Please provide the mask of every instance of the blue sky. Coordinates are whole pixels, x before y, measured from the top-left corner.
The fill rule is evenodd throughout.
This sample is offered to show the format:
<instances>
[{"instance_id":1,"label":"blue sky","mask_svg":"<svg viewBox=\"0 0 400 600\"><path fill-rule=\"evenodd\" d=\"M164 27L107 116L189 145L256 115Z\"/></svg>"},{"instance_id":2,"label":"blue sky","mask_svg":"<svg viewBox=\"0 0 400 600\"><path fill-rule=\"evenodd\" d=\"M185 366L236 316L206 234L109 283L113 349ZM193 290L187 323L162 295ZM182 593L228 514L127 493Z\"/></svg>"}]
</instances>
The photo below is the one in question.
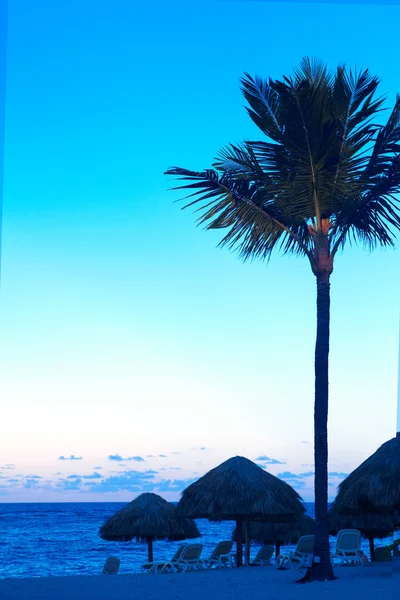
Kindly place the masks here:
<instances>
[{"instance_id":1,"label":"blue sky","mask_svg":"<svg viewBox=\"0 0 400 600\"><path fill-rule=\"evenodd\" d=\"M238 81L244 71L274 78L290 73L304 55L319 56L333 68L340 62L367 67L382 78L381 89L390 108L399 89L397 47L399 6L237 2L156 2L134 6L133 2L14 0L9 9L2 265L0 391L3 407L0 429L0 501L129 500L140 491L157 490L172 500L191 481L235 453L249 457L294 485L307 500L312 499L313 357L315 338L315 281L306 261L275 255L269 264L244 264L226 250L215 249L220 235L196 228L191 212L182 212L164 172L171 164L199 170L209 166L221 146L258 134L244 109ZM367 252L354 247L338 258L332 280L332 311L330 437L330 492L333 497L338 482L395 432L399 309L398 251Z\"/></svg>"}]
</instances>

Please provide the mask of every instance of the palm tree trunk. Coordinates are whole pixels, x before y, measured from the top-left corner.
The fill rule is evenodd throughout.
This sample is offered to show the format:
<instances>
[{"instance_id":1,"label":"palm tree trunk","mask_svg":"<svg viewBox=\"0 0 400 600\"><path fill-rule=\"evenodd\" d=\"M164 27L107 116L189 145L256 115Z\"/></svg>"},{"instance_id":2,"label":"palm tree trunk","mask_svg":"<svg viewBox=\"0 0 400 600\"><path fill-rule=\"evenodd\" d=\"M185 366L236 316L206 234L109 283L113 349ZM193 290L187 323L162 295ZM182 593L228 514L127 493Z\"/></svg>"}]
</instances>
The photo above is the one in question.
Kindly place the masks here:
<instances>
[{"instance_id":1,"label":"palm tree trunk","mask_svg":"<svg viewBox=\"0 0 400 600\"><path fill-rule=\"evenodd\" d=\"M328 410L328 366L329 344L330 306L330 272L323 270L316 273L317 283L317 332L315 352L315 391L314 426L315 496L315 537L314 556L311 571L311 579L323 581L334 578L330 554L328 515L328 437L327 432Z\"/></svg>"}]
</instances>

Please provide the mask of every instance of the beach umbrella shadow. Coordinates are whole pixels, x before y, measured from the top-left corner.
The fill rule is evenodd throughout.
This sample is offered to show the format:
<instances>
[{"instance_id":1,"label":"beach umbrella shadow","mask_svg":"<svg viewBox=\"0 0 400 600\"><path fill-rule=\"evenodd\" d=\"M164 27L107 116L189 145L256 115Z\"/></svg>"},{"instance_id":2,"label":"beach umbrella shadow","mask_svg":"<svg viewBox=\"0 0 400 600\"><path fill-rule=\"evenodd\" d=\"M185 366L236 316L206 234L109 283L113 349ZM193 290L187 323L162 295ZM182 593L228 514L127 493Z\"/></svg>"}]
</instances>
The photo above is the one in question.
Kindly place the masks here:
<instances>
[{"instance_id":1,"label":"beach umbrella shadow","mask_svg":"<svg viewBox=\"0 0 400 600\"><path fill-rule=\"evenodd\" d=\"M296 545L301 537L305 535L313 535L315 530L315 523L314 519L304 513L294 522L251 522L249 529L250 542L260 545L274 545L276 558L279 555L281 546L289 545ZM236 527L232 534L232 540L236 542L237 532Z\"/></svg>"}]
</instances>

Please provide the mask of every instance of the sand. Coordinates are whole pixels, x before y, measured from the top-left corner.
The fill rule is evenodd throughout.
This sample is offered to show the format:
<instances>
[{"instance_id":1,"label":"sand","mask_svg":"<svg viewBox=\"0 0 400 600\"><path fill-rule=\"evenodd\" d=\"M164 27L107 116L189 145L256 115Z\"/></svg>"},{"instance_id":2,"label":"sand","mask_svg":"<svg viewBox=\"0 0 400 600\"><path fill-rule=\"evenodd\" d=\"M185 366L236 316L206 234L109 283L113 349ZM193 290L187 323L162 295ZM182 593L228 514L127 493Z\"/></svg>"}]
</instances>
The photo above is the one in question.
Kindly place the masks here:
<instances>
[{"instance_id":1,"label":"sand","mask_svg":"<svg viewBox=\"0 0 400 600\"><path fill-rule=\"evenodd\" d=\"M214 600L361 600L381 600L394 597L394 584L398 590L397 580L400 564L393 568L391 563L359 567L336 567L335 572L338 578L329 582L314 582L310 584L294 584L300 573L292 571L277 571L273 566L256 568L226 569L166 575L135 574L137 575L52 577L28 579L0 579L0 600L90 600Z\"/></svg>"}]
</instances>

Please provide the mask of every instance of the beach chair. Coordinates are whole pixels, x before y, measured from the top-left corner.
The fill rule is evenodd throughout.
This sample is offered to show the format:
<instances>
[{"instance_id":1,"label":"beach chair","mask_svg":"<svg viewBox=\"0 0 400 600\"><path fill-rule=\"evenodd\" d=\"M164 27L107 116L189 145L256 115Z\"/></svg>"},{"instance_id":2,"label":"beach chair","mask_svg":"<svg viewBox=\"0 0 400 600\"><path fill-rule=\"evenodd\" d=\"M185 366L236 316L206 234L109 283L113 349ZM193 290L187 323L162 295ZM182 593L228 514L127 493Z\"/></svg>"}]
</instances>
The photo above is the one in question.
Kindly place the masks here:
<instances>
[{"instance_id":1,"label":"beach chair","mask_svg":"<svg viewBox=\"0 0 400 600\"><path fill-rule=\"evenodd\" d=\"M332 560L333 564L347 565L352 564L364 564L360 553L361 547L361 534L359 530L353 529L343 529L338 532L335 552L332 555Z\"/></svg>"},{"instance_id":2,"label":"beach chair","mask_svg":"<svg viewBox=\"0 0 400 600\"><path fill-rule=\"evenodd\" d=\"M230 539L225 541L221 541L219 542L209 558L201 561L204 567L210 569L214 567L218 568L225 567L232 567L231 554L233 543Z\"/></svg>"},{"instance_id":3,"label":"beach chair","mask_svg":"<svg viewBox=\"0 0 400 600\"><path fill-rule=\"evenodd\" d=\"M175 563L179 560L182 553L187 544L182 544L177 550L173 556L170 561L156 562L148 562L143 564L142 567L145 570L150 574L159 573L162 568L168 562Z\"/></svg>"},{"instance_id":4,"label":"beach chair","mask_svg":"<svg viewBox=\"0 0 400 600\"><path fill-rule=\"evenodd\" d=\"M299 540L295 550L289 553L281 553L276 560L276 567L279 569L290 569L294 568L298 570L309 566L314 552L314 535L307 535L301 537Z\"/></svg>"},{"instance_id":5,"label":"beach chair","mask_svg":"<svg viewBox=\"0 0 400 600\"><path fill-rule=\"evenodd\" d=\"M173 572L176 573L190 571L196 569L201 570L203 566L201 558L201 553L203 548L203 544L187 544L184 548L178 560L166 562L158 571L160 574Z\"/></svg>"},{"instance_id":6,"label":"beach chair","mask_svg":"<svg viewBox=\"0 0 400 600\"><path fill-rule=\"evenodd\" d=\"M263 545L259 550L255 558L250 564L250 566L263 566L270 565L272 556L274 551L274 547L269 545Z\"/></svg>"},{"instance_id":7,"label":"beach chair","mask_svg":"<svg viewBox=\"0 0 400 600\"><path fill-rule=\"evenodd\" d=\"M109 557L107 559L102 572L103 575L114 575L118 573L120 565L120 561L121 560L116 557Z\"/></svg>"}]
</instances>

